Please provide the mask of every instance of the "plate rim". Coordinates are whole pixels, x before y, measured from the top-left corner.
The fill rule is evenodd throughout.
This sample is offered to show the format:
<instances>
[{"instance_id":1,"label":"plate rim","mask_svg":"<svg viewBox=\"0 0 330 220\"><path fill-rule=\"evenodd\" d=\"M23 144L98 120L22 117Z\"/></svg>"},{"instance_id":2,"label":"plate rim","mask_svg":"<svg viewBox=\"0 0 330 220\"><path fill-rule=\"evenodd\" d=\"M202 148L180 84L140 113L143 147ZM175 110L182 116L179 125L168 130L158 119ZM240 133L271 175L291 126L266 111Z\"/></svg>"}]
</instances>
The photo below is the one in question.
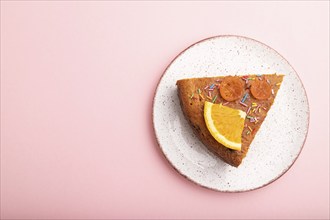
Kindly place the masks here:
<instances>
[{"instance_id":1,"label":"plate rim","mask_svg":"<svg viewBox=\"0 0 330 220\"><path fill-rule=\"evenodd\" d=\"M162 73L157 83L156 88L153 95L152 106L152 122L154 134L155 135L158 147L161 150L162 154L173 169L186 179L203 188L214 191L218 192L231 193L239 193L248 192L260 189L264 187L269 185L282 177L286 173L288 172L295 163L299 157L305 145L308 136L310 123L310 108L308 96L304 85L299 75L292 65L288 61L287 59L282 56L279 52L268 45L253 38L240 35L224 34L226 35L216 35L204 38L189 45L189 46L182 50L171 60ZM213 39L217 38L242 38L246 40L249 40L262 45L269 49L274 51L291 67L298 78L302 86L307 102L307 125L306 132L303 143L297 155L291 164L281 174L270 181L257 187L251 189L243 190L221 190L214 187L206 186L199 183L194 180L187 175L182 172L178 169L175 166L165 153L160 143L155 127L155 117L154 113L155 109L155 98L159 88L159 85L166 73L169 68L177 58L181 56L185 52L194 46L201 43Z\"/></svg>"}]
</instances>

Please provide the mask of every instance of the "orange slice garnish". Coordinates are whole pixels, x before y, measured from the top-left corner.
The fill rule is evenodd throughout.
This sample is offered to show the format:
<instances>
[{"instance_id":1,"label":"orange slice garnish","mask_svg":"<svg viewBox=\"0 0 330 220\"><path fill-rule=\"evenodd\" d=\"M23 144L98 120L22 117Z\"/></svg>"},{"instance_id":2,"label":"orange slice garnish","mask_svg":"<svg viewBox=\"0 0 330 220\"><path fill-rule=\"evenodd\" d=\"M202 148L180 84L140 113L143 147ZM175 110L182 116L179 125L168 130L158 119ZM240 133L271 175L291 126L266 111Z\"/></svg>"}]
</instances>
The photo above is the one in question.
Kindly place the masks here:
<instances>
[{"instance_id":1,"label":"orange slice garnish","mask_svg":"<svg viewBox=\"0 0 330 220\"><path fill-rule=\"evenodd\" d=\"M259 80L260 79L256 79L251 83L251 87L250 90L252 94L256 99L260 100L264 100L269 98L271 94L271 86L267 81L263 79Z\"/></svg>"},{"instance_id":2,"label":"orange slice garnish","mask_svg":"<svg viewBox=\"0 0 330 220\"><path fill-rule=\"evenodd\" d=\"M210 102L206 101L204 107L204 119L208 129L212 136L220 143L226 147L235 150L241 150L242 140L242 132L243 132L246 113L243 111L225 106L221 104L214 104Z\"/></svg>"},{"instance_id":3,"label":"orange slice garnish","mask_svg":"<svg viewBox=\"0 0 330 220\"><path fill-rule=\"evenodd\" d=\"M244 82L242 81L240 77L234 76L229 76L224 78L219 87L221 96L227 101L234 101L239 99L242 95L244 91Z\"/></svg>"}]
</instances>

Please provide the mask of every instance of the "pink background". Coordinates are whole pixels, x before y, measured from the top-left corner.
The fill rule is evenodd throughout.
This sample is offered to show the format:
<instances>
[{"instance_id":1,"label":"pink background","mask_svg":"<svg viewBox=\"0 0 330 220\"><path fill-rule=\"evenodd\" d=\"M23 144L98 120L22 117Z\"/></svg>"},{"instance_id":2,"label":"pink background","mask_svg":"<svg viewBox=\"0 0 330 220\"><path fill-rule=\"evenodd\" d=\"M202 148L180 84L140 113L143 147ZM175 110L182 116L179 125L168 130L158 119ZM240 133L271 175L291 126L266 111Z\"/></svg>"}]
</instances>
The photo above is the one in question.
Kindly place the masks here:
<instances>
[{"instance_id":1,"label":"pink background","mask_svg":"<svg viewBox=\"0 0 330 220\"><path fill-rule=\"evenodd\" d=\"M137 2L35 1L1 1L1 218L210 218L249 219L264 218L324 218L329 218L329 2L204 2ZM269 45L281 53L291 64L299 74L305 86L310 104L310 128L304 149L293 167L281 178L267 187L254 191L236 194L215 192L198 186L179 175L168 163L157 146L152 126L152 100L157 83L166 67L179 52L195 42L208 37L222 34L233 34L251 37Z\"/></svg>"}]
</instances>

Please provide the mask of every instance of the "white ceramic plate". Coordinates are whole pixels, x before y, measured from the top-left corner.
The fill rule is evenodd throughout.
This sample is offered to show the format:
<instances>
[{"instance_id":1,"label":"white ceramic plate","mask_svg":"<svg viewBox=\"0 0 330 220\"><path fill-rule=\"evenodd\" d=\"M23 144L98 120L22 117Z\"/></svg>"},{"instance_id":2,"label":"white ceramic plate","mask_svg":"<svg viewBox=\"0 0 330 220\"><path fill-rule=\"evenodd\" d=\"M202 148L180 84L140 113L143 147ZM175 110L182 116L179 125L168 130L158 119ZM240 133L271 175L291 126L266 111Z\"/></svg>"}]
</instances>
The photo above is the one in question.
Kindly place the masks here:
<instances>
[{"instance_id":1,"label":"white ceramic plate","mask_svg":"<svg viewBox=\"0 0 330 220\"><path fill-rule=\"evenodd\" d=\"M212 189L225 192L239 192L253 190L269 184L285 173L294 163L302 149L308 131L309 117L309 107L305 90L296 72L284 58L274 50L262 43L245 37L233 36L218 36L203 40L191 46L177 56L164 72L156 90L153 107L153 123L158 143L164 154L177 171L190 180L202 186ZM194 134L190 126L186 120L181 109L177 93L176 80L185 78L236 75L279 73L286 75L272 107L251 145L246 157L238 168L228 165L211 153L205 147Z\"/></svg>"}]
</instances>

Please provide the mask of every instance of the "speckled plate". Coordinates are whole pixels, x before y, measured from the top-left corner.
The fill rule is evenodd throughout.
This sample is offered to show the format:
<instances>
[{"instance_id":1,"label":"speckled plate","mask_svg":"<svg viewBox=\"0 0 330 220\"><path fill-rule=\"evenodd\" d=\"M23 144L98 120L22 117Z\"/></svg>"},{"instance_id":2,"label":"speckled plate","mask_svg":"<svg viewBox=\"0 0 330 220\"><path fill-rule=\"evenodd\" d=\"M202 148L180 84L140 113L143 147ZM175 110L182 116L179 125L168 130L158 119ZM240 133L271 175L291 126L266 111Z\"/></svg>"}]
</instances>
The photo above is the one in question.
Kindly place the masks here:
<instances>
[{"instance_id":1,"label":"speckled plate","mask_svg":"<svg viewBox=\"0 0 330 220\"><path fill-rule=\"evenodd\" d=\"M158 143L165 156L177 171L185 177L199 185L219 191L228 192L242 192L260 188L274 181L284 174L293 164L301 152L308 131L309 117L309 109L307 97L303 85L294 69L281 55L271 48L264 44L246 37L234 36L218 36L203 40L192 45L177 56L166 69L156 89L153 106L153 124ZM285 75L283 82L274 103L261 127L250 146L249 153L238 168L228 165L211 153L206 148L199 140L185 118L181 109L177 93L176 80L185 78L235 75L244 75L249 73L253 74L280 73Z\"/></svg>"}]
</instances>

